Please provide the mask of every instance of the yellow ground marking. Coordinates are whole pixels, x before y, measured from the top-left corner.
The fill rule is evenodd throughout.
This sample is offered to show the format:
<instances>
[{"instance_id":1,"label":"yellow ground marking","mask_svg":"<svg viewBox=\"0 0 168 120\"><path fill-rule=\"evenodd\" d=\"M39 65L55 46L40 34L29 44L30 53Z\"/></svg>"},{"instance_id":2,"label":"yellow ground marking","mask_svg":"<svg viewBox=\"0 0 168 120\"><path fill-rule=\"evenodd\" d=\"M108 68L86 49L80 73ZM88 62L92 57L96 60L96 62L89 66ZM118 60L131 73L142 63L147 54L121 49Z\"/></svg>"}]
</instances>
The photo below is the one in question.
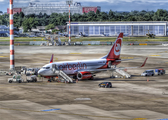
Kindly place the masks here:
<instances>
[{"instance_id":1,"label":"yellow ground marking","mask_svg":"<svg viewBox=\"0 0 168 120\"><path fill-rule=\"evenodd\" d=\"M71 54L82 54L80 53L68 53Z\"/></svg>"},{"instance_id":2,"label":"yellow ground marking","mask_svg":"<svg viewBox=\"0 0 168 120\"><path fill-rule=\"evenodd\" d=\"M160 55L148 55L151 56L162 56Z\"/></svg>"},{"instance_id":3,"label":"yellow ground marking","mask_svg":"<svg viewBox=\"0 0 168 120\"><path fill-rule=\"evenodd\" d=\"M138 45L147 45L147 43L141 43Z\"/></svg>"},{"instance_id":4,"label":"yellow ground marking","mask_svg":"<svg viewBox=\"0 0 168 120\"><path fill-rule=\"evenodd\" d=\"M134 59L134 57L119 57L122 59Z\"/></svg>"},{"instance_id":5,"label":"yellow ground marking","mask_svg":"<svg viewBox=\"0 0 168 120\"><path fill-rule=\"evenodd\" d=\"M10 57L8 56L0 56L1 57Z\"/></svg>"},{"instance_id":6,"label":"yellow ground marking","mask_svg":"<svg viewBox=\"0 0 168 120\"><path fill-rule=\"evenodd\" d=\"M148 118L121 118L106 116L98 116L90 115L80 114L66 113L53 112L49 111L50 112L40 111L29 110L19 109L5 108L0 108L2 110L10 110L17 111L30 112L44 113L51 114L51 113L56 114L72 115L77 116L93 117L102 118L109 118L118 119L122 120L120 119L127 120L144 120Z\"/></svg>"},{"instance_id":7,"label":"yellow ground marking","mask_svg":"<svg viewBox=\"0 0 168 120\"><path fill-rule=\"evenodd\" d=\"M131 119L134 120L146 120L148 118L133 118L135 119Z\"/></svg>"},{"instance_id":8,"label":"yellow ground marking","mask_svg":"<svg viewBox=\"0 0 168 120\"><path fill-rule=\"evenodd\" d=\"M160 53L168 53L168 51L165 51L161 52L157 52L157 54Z\"/></svg>"}]
</instances>

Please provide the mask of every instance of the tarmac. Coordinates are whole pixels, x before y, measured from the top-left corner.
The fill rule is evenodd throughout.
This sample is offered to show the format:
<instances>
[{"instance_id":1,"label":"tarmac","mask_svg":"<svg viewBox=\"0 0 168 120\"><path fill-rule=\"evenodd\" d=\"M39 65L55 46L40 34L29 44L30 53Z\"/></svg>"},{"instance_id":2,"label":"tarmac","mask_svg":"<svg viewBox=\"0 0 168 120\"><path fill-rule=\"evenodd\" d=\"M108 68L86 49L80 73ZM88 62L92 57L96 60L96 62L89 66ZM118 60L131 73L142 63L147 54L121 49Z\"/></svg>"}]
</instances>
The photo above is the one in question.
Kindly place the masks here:
<instances>
[{"instance_id":1,"label":"tarmac","mask_svg":"<svg viewBox=\"0 0 168 120\"><path fill-rule=\"evenodd\" d=\"M71 120L110 120L153 120L168 119L168 73L162 76L142 77L139 75L145 70L149 69L164 68L167 72L168 62L167 57L168 48L164 46L127 46L123 45L121 53L121 59L132 59L134 60L124 61L116 67L132 67L141 66L147 56L149 58L144 68L128 69L127 72L132 75L132 79L116 78L110 78L110 72L104 72L97 74L94 80L82 80L77 83L58 83L56 82L48 83L46 79L38 78L38 83L13 83L11 84L7 83L7 79L11 77L0 74L0 118L3 120ZM15 46L15 60L16 66L37 67L41 67L49 62L52 53L54 56L54 61L60 61L90 59L94 59L99 58L107 54L112 46L25 46ZM9 46L0 46L0 70L8 69L9 65ZM105 81L112 82L112 88L99 88L98 84Z\"/></svg>"},{"instance_id":2,"label":"tarmac","mask_svg":"<svg viewBox=\"0 0 168 120\"><path fill-rule=\"evenodd\" d=\"M98 53L103 54L107 54L109 51L111 47L111 45L105 46L107 45L100 45L98 46L25 46L15 46L15 52L18 53L27 53L31 54L42 53L50 53L59 54L61 51L61 54L77 53L88 54L96 54ZM155 45L157 46L147 45L123 45L121 51L122 54L135 55L142 55L159 54L162 56L161 52L162 53L166 53L168 52L168 48L167 46ZM0 54L5 53L9 53L9 46L0 46ZM140 53L139 51L140 49Z\"/></svg>"}]
</instances>

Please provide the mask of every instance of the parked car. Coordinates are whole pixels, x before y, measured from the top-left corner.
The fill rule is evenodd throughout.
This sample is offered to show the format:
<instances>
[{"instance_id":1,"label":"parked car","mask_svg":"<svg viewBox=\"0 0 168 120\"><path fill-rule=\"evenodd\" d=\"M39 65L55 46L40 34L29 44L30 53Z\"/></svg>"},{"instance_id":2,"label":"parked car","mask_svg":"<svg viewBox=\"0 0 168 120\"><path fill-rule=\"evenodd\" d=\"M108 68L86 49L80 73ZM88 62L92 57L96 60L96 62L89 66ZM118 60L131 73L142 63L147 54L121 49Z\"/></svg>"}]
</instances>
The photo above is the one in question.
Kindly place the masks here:
<instances>
[{"instance_id":1,"label":"parked car","mask_svg":"<svg viewBox=\"0 0 168 120\"><path fill-rule=\"evenodd\" d=\"M142 76L154 76L155 72L154 74L154 70L148 70L144 71L141 75Z\"/></svg>"},{"instance_id":2,"label":"parked car","mask_svg":"<svg viewBox=\"0 0 168 120\"><path fill-rule=\"evenodd\" d=\"M112 88L112 83L110 82L103 82L98 85L99 87Z\"/></svg>"}]
</instances>

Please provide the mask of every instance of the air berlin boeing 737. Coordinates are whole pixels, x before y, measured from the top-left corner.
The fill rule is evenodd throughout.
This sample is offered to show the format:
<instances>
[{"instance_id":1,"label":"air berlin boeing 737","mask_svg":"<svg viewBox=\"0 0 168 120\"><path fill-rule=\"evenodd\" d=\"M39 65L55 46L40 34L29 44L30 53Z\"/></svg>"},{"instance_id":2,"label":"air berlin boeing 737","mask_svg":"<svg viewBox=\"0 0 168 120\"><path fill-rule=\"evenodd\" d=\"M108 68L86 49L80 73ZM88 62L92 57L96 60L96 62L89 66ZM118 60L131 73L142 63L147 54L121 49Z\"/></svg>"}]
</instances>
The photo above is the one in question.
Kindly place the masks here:
<instances>
[{"instance_id":1,"label":"air berlin boeing 737","mask_svg":"<svg viewBox=\"0 0 168 120\"><path fill-rule=\"evenodd\" d=\"M38 73L40 75L47 78L52 78L57 76L53 71L53 67L58 70L62 70L66 75L71 76L76 79L76 78L80 80L85 79L93 79L93 74L96 73L103 71L119 69L117 68L112 68L112 66L114 66L118 65L122 61L120 58L121 47L122 45L123 33L120 33L116 40L111 49L107 55L99 59L91 60L85 60L73 61L57 62L53 62L53 54L52 56L49 64L46 65L41 68ZM145 65L147 58L146 59L141 67L142 67Z\"/></svg>"}]
</instances>

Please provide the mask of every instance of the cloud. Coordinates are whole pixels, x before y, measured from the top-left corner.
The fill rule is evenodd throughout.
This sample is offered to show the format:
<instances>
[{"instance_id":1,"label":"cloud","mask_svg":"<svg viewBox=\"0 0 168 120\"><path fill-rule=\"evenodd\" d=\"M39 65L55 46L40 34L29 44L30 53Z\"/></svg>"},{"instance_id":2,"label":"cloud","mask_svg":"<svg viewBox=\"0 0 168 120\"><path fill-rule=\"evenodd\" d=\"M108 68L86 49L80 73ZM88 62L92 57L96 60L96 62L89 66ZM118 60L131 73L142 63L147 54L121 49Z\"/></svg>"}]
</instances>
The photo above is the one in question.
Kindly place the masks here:
<instances>
[{"instance_id":1,"label":"cloud","mask_svg":"<svg viewBox=\"0 0 168 120\"><path fill-rule=\"evenodd\" d=\"M133 2L137 2L137 0L116 0L118 1L114 0L92 0L92 2L102 2L115 3L122 3L123 1L126 2L132 3ZM168 3L168 1L166 0L138 0L139 3L148 3L146 2L151 3ZM84 0L81 2L90 2L90 0Z\"/></svg>"},{"instance_id":2,"label":"cloud","mask_svg":"<svg viewBox=\"0 0 168 120\"><path fill-rule=\"evenodd\" d=\"M0 3L7 3L9 1L4 0L0 0Z\"/></svg>"},{"instance_id":3,"label":"cloud","mask_svg":"<svg viewBox=\"0 0 168 120\"><path fill-rule=\"evenodd\" d=\"M31 0L31 2L40 2L40 0Z\"/></svg>"},{"instance_id":4,"label":"cloud","mask_svg":"<svg viewBox=\"0 0 168 120\"><path fill-rule=\"evenodd\" d=\"M158 3L156 4L160 3L165 4L163 3L168 3L168 0L137 0L139 1L135 0L116 0L118 1L114 0L81 0L83 1L77 0L73 0L73 2L82 2L80 3L85 4L85 2L89 2L102 3L103 2L111 4L111 3L115 4L120 3L124 2L122 1L129 3L135 3L139 4L148 3ZM22 3L37 2L46 2L46 0L14 0L14 3L22 4ZM47 0L47 3L52 2L59 2L64 3L67 1L65 0ZM9 0L0 0L0 2L3 2L1 3L5 2L9 2Z\"/></svg>"},{"instance_id":5,"label":"cloud","mask_svg":"<svg viewBox=\"0 0 168 120\"><path fill-rule=\"evenodd\" d=\"M110 9L114 11L123 11L140 10L152 10L156 11L158 9L167 9L168 0L81 0L83 1L77 0L73 0L73 2L81 2L82 6L101 6L101 11L109 11ZM66 0L14 0L14 6L17 7L27 7L29 4L29 2L35 2L57 4L65 4L66 2ZM4 4L0 7L0 11L6 11L6 10L9 6L9 0L0 0L0 4Z\"/></svg>"}]
</instances>

